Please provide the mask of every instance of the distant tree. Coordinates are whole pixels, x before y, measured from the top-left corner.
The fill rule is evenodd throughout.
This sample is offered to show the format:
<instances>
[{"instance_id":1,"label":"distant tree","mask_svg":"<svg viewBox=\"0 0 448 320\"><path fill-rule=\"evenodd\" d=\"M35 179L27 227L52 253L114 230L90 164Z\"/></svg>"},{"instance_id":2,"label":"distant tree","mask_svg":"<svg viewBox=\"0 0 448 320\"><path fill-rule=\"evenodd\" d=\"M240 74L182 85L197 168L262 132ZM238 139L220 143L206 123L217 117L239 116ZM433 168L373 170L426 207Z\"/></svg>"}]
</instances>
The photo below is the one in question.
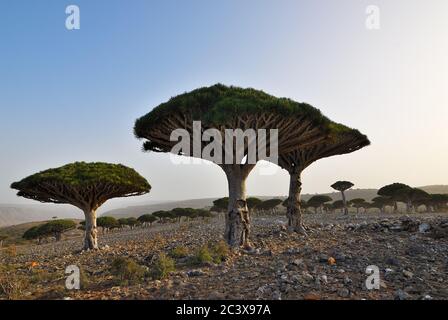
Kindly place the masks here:
<instances>
[{"instance_id":1,"label":"distant tree","mask_svg":"<svg viewBox=\"0 0 448 320\"><path fill-rule=\"evenodd\" d=\"M86 223L84 219L83 221L80 221L78 226L77 229L84 231L85 231L85 227Z\"/></svg>"},{"instance_id":2,"label":"distant tree","mask_svg":"<svg viewBox=\"0 0 448 320\"><path fill-rule=\"evenodd\" d=\"M153 213L153 216L157 217L159 219L160 223L166 223L177 219L177 216L173 213L171 211L167 211L161 210Z\"/></svg>"},{"instance_id":3,"label":"distant tree","mask_svg":"<svg viewBox=\"0 0 448 320\"><path fill-rule=\"evenodd\" d=\"M195 216L204 219L213 217L213 216L209 210L203 209L196 209L195 212Z\"/></svg>"},{"instance_id":4,"label":"distant tree","mask_svg":"<svg viewBox=\"0 0 448 320\"><path fill-rule=\"evenodd\" d=\"M261 202L258 206L257 208L260 210L267 212L271 212L270 213L275 215L277 206L281 204L283 202L281 199L273 198L274 199L269 199Z\"/></svg>"},{"instance_id":5,"label":"distant tree","mask_svg":"<svg viewBox=\"0 0 448 320\"><path fill-rule=\"evenodd\" d=\"M102 228L103 235L106 232L116 228L118 228L120 227L120 223L113 217L107 216L104 216L97 218L97 226L101 228Z\"/></svg>"},{"instance_id":6,"label":"distant tree","mask_svg":"<svg viewBox=\"0 0 448 320\"><path fill-rule=\"evenodd\" d=\"M321 213L323 213L323 206L324 204L333 200L331 197L324 195L316 195L314 196L313 196L307 201L307 205L314 208L315 213L317 213L317 209L320 209Z\"/></svg>"},{"instance_id":7,"label":"distant tree","mask_svg":"<svg viewBox=\"0 0 448 320\"><path fill-rule=\"evenodd\" d=\"M364 208L365 209L369 207L369 205L365 200L365 199L360 198L356 198L349 201L349 205L355 208L356 208L356 213L359 214L359 210L360 208Z\"/></svg>"},{"instance_id":8,"label":"distant tree","mask_svg":"<svg viewBox=\"0 0 448 320\"><path fill-rule=\"evenodd\" d=\"M300 209L306 210L309 206L307 205L307 201L306 201L302 199L299 200L299 205ZM288 208L290 204L289 203L290 200L289 197L284 200L283 199L282 205L283 207Z\"/></svg>"},{"instance_id":9,"label":"distant tree","mask_svg":"<svg viewBox=\"0 0 448 320\"><path fill-rule=\"evenodd\" d=\"M157 221L158 218L155 216L151 214L144 214L137 218L137 220L145 227L147 227L147 226L151 227L153 222Z\"/></svg>"},{"instance_id":10,"label":"distant tree","mask_svg":"<svg viewBox=\"0 0 448 320\"><path fill-rule=\"evenodd\" d=\"M372 203L370 205L371 208L377 208L381 211L380 212L384 214L385 212L386 206L394 206L395 203L391 198L383 196L378 196L372 199Z\"/></svg>"},{"instance_id":11,"label":"distant tree","mask_svg":"<svg viewBox=\"0 0 448 320\"><path fill-rule=\"evenodd\" d=\"M324 203L322 206L322 208L323 212L328 213L333 213L334 211L333 206L332 208L332 203Z\"/></svg>"},{"instance_id":12,"label":"distant tree","mask_svg":"<svg viewBox=\"0 0 448 320\"><path fill-rule=\"evenodd\" d=\"M33 226L25 231L22 237L23 238L27 240L32 240L37 239L39 244L41 242L42 236L39 232L39 226Z\"/></svg>"},{"instance_id":13,"label":"distant tree","mask_svg":"<svg viewBox=\"0 0 448 320\"><path fill-rule=\"evenodd\" d=\"M388 197L389 199L393 201L394 205L394 213L398 212L398 202L405 201L404 199L404 195L411 187L407 185L400 183L394 183L385 186L379 189L377 193L380 196Z\"/></svg>"},{"instance_id":14,"label":"distant tree","mask_svg":"<svg viewBox=\"0 0 448 320\"><path fill-rule=\"evenodd\" d=\"M421 202L424 202L431 199L431 197L428 193L423 190L416 188L411 188L404 194L406 201L407 199L406 205L407 203L407 211L409 212L413 212L417 209L415 205Z\"/></svg>"},{"instance_id":15,"label":"distant tree","mask_svg":"<svg viewBox=\"0 0 448 320\"><path fill-rule=\"evenodd\" d=\"M131 230L133 229L141 223L134 217L130 217L128 218L127 219L126 225L128 225L129 226Z\"/></svg>"},{"instance_id":16,"label":"distant tree","mask_svg":"<svg viewBox=\"0 0 448 320\"><path fill-rule=\"evenodd\" d=\"M347 190L354 186L354 185L352 182L348 181L338 181L333 184L330 186L334 189L341 192L344 209L344 214L348 214L347 201L346 202L345 191Z\"/></svg>"},{"instance_id":17,"label":"distant tree","mask_svg":"<svg viewBox=\"0 0 448 320\"><path fill-rule=\"evenodd\" d=\"M84 249L98 249L96 212L98 208L108 200L114 198L135 196L144 194L149 192L151 187L147 181L134 170L125 166L119 164L75 162L58 168L46 170L35 174L11 184L11 188L19 190L17 195L42 202L69 204L76 206L84 212L86 223L86 228L84 242Z\"/></svg>"},{"instance_id":18,"label":"distant tree","mask_svg":"<svg viewBox=\"0 0 448 320\"><path fill-rule=\"evenodd\" d=\"M248 197L246 200L248 208L253 211L257 211L259 206L261 205L263 201L261 199L254 197Z\"/></svg>"},{"instance_id":19,"label":"distant tree","mask_svg":"<svg viewBox=\"0 0 448 320\"><path fill-rule=\"evenodd\" d=\"M383 196L389 197L390 199L394 201L394 212L398 212L398 207L397 202L403 202L406 204L406 208L408 213L414 211L413 202L417 201L421 201L425 199L429 199L430 198L429 194L422 190L417 188L413 188L405 184L399 183L392 183L394 184L387 185L383 187L378 190L378 195Z\"/></svg>"},{"instance_id":20,"label":"distant tree","mask_svg":"<svg viewBox=\"0 0 448 320\"><path fill-rule=\"evenodd\" d=\"M4 247L3 246L4 241L9 238L8 237L7 235L0 235L0 248Z\"/></svg>"},{"instance_id":21,"label":"distant tree","mask_svg":"<svg viewBox=\"0 0 448 320\"><path fill-rule=\"evenodd\" d=\"M36 226L30 228L23 234L23 238L29 240L34 239L38 239L39 244L42 238L46 238L51 236L55 237L56 241L60 241L64 232L74 229L77 225L74 221L66 219L61 219L59 220L53 220L49 222Z\"/></svg>"},{"instance_id":22,"label":"distant tree","mask_svg":"<svg viewBox=\"0 0 448 320\"><path fill-rule=\"evenodd\" d=\"M195 218L196 210L192 208L175 208L171 210L171 213L174 214L174 215L179 223L181 222L182 217L185 217L187 220Z\"/></svg>"},{"instance_id":23,"label":"distant tree","mask_svg":"<svg viewBox=\"0 0 448 320\"><path fill-rule=\"evenodd\" d=\"M342 200L337 200L333 202L330 207L331 207L332 211L333 209L334 211L339 210L343 211L344 208L344 204Z\"/></svg>"},{"instance_id":24,"label":"distant tree","mask_svg":"<svg viewBox=\"0 0 448 320\"><path fill-rule=\"evenodd\" d=\"M127 218L120 218L117 220L119 224L119 228L124 228L122 227L127 226Z\"/></svg>"},{"instance_id":25,"label":"distant tree","mask_svg":"<svg viewBox=\"0 0 448 320\"><path fill-rule=\"evenodd\" d=\"M428 199L425 201L431 212L432 211L437 211L446 210L448 206L448 194L430 194Z\"/></svg>"},{"instance_id":26,"label":"distant tree","mask_svg":"<svg viewBox=\"0 0 448 320\"><path fill-rule=\"evenodd\" d=\"M40 226L39 225L38 232L41 233L44 237L47 236L51 236L55 237L56 241L60 241L63 233L73 229L75 229L77 224L73 221L68 219L60 219L58 220L53 220L44 224Z\"/></svg>"},{"instance_id":27,"label":"distant tree","mask_svg":"<svg viewBox=\"0 0 448 320\"><path fill-rule=\"evenodd\" d=\"M220 213L223 212L227 212L229 204L229 198L227 197L223 197L225 198L220 198L213 201L213 205L211 209L212 212L216 212Z\"/></svg>"}]
</instances>

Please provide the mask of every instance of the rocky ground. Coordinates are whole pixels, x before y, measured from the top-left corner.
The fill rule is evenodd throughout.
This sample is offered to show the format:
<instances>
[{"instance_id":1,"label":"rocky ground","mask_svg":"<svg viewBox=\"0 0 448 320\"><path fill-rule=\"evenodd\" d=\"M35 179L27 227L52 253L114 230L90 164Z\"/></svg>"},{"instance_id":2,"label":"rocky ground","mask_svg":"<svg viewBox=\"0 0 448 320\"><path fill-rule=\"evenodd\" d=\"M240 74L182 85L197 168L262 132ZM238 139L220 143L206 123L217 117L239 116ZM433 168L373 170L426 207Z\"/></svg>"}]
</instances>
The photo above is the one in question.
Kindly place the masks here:
<instances>
[{"instance_id":1,"label":"rocky ground","mask_svg":"<svg viewBox=\"0 0 448 320\"><path fill-rule=\"evenodd\" d=\"M79 252L82 238L40 245L11 247L1 250L0 263L4 270L0 278L0 298L43 299L311 299L448 299L448 215L438 214L393 215L363 214L345 216L341 214L309 214L304 219L311 230L307 236L288 233L284 227L285 219L280 216L253 217L253 243L256 249L252 251L229 252L224 262L218 264L210 262L191 265L187 257L175 258L176 269L165 278L157 280L145 275L137 281L127 283L119 282L111 272L111 263L118 257L129 257L145 269L150 270L155 257L162 252L168 253L175 247L187 248L188 255L193 255L202 246L219 240L223 231L223 221L217 218L204 222L162 225L150 228L119 231L100 236L101 250L94 252ZM68 265L78 265L82 271L82 285L80 290L65 290L65 270ZM367 290L366 285L366 268L371 265L379 267L380 276L379 289ZM7 290L7 286L15 284L18 288Z\"/></svg>"}]
</instances>

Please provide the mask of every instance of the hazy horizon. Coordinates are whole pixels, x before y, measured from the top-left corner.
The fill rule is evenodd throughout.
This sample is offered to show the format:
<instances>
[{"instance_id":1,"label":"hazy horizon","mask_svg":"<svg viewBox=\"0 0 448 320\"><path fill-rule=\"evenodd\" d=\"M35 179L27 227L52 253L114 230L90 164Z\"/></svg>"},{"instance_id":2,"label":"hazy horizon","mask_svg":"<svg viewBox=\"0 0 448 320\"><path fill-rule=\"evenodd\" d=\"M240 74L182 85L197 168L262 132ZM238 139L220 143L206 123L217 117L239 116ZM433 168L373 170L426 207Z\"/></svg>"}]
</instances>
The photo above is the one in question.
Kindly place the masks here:
<instances>
[{"instance_id":1,"label":"hazy horizon","mask_svg":"<svg viewBox=\"0 0 448 320\"><path fill-rule=\"evenodd\" d=\"M118 201L127 205L155 201L209 198L228 195L224 172L217 165L174 165L167 154L141 152L141 143L133 134L134 121L171 97L198 87L221 83L259 89L274 95L310 103L331 119L357 129L369 136L372 145L354 153L320 160L303 172L303 193L332 193L330 185L337 180L351 180L356 188L377 188L393 182L401 182L414 186L448 184L448 171L441 168L448 163L448 135L446 131L448 116L448 38L447 1L433 0L431 7L422 2L376 0L374 4L380 8L381 26L379 30L368 30L365 26L367 1L255 1L215 3L197 0L186 3L167 1L159 3L137 0L129 4L118 1L93 1L75 0L81 11L81 30L68 31L65 27L65 7L73 3L45 1L37 2L17 1L0 3L0 35L3 43L0 55L1 156L0 161L0 203L37 203L16 196L10 184L38 171L76 161L101 161L124 164L134 168L148 179L153 188L148 195ZM289 177L283 169L271 176L261 176L257 166L246 182L249 195L283 196L288 193Z\"/></svg>"}]
</instances>

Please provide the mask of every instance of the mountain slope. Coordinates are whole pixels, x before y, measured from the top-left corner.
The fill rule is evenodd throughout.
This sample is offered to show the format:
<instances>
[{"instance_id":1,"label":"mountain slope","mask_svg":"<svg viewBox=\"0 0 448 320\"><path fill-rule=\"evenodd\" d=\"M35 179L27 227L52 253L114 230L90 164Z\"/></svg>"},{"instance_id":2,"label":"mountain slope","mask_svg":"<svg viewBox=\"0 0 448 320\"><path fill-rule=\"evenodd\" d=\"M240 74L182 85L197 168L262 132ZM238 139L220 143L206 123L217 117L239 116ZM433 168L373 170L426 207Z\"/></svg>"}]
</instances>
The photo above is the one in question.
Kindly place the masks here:
<instances>
[{"instance_id":1,"label":"mountain slope","mask_svg":"<svg viewBox=\"0 0 448 320\"><path fill-rule=\"evenodd\" d=\"M61 218L82 218L82 215L80 211L73 207L60 205L45 205L41 204L31 205L20 205L16 204L12 205L7 205L0 204L0 227L8 226L37 221L51 220L55 216Z\"/></svg>"}]
</instances>

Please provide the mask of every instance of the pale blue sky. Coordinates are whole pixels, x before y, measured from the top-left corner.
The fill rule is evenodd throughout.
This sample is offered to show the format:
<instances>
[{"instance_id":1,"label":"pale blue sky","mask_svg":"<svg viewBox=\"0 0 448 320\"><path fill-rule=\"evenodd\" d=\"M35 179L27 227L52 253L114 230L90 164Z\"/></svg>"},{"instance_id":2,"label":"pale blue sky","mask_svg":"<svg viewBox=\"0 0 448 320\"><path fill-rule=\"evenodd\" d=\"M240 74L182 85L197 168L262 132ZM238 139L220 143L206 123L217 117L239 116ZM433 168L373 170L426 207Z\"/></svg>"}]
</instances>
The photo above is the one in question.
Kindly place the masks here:
<instances>
[{"instance_id":1,"label":"pale blue sky","mask_svg":"<svg viewBox=\"0 0 448 320\"><path fill-rule=\"evenodd\" d=\"M261 89L272 94L310 103L334 120L359 129L371 139L373 145L353 154L321 160L304 173L304 192L328 192L330 184L339 179L349 179L359 188L377 187L396 181L413 185L448 184L448 135L446 130L448 115L448 1L388 0L230 1L109 1L102 0L44 1L2 0L0 4L0 151L0 203L29 202L18 198L9 187L11 182L40 170L79 160L117 162L134 167L154 185L151 194L137 199L127 199L126 203L154 200L196 198L222 196L227 194L225 176L217 166L175 166L166 155L141 152L141 144L132 134L133 121L173 95L218 82ZM258 195L286 195L288 188L288 175L280 170L275 176L261 176L255 170L248 181L248 193ZM81 13L81 30L68 31L65 27L65 7L71 4L79 5ZM370 31L365 28L366 7L371 4L379 6L381 15L381 30Z\"/></svg>"}]
</instances>

